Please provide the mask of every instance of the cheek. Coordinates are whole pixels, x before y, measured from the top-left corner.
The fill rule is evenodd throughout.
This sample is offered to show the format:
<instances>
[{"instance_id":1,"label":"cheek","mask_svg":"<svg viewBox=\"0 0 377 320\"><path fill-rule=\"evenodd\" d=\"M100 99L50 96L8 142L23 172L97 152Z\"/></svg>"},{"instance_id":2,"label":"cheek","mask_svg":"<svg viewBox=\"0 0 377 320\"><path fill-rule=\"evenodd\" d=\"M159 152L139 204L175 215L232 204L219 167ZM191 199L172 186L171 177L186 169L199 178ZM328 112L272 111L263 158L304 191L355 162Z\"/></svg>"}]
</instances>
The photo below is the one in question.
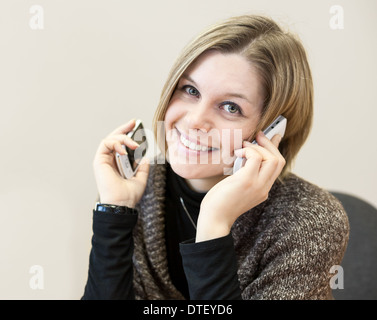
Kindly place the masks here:
<instances>
[{"instance_id":1,"label":"cheek","mask_svg":"<svg viewBox=\"0 0 377 320\"><path fill-rule=\"evenodd\" d=\"M165 114L164 121L165 134L166 142L169 148L175 145L175 143L177 139L177 133L175 129L174 129L176 124L180 118L181 114L179 104L175 103L170 103L167 109Z\"/></svg>"},{"instance_id":2,"label":"cheek","mask_svg":"<svg viewBox=\"0 0 377 320\"><path fill-rule=\"evenodd\" d=\"M233 146L233 150L242 148L242 144L244 139L245 139L245 130L243 129L235 129L233 133L233 141L234 145Z\"/></svg>"},{"instance_id":3,"label":"cheek","mask_svg":"<svg viewBox=\"0 0 377 320\"><path fill-rule=\"evenodd\" d=\"M243 129L225 129L221 130L221 143L223 151L232 155L234 150L242 148L242 143L247 137L248 132L247 132Z\"/></svg>"},{"instance_id":4,"label":"cheek","mask_svg":"<svg viewBox=\"0 0 377 320\"><path fill-rule=\"evenodd\" d=\"M165 129L171 129L174 124L180 117L180 109L179 104L174 101L171 101L167 109L164 119L165 125Z\"/></svg>"}]
</instances>

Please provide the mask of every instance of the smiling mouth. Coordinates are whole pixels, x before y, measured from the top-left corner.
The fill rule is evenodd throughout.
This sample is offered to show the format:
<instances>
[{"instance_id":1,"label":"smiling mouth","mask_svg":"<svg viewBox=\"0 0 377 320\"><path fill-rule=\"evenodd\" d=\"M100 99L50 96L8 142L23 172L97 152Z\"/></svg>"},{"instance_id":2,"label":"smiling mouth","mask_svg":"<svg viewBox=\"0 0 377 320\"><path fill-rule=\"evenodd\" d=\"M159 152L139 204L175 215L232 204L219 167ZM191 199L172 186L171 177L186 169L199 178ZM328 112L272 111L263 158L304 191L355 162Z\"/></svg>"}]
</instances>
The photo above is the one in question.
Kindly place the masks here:
<instances>
[{"instance_id":1,"label":"smiling mouth","mask_svg":"<svg viewBox=\"0 0 377 320\"><path fill-rule=\"evenodd\" d=\"M179 132L180 140L181 143L187 148L194 151L201 152L208 152L218 150L217 148L209 147L202 145L197 144L185 138L185 136Z\"/></svg>"}]
</instances>

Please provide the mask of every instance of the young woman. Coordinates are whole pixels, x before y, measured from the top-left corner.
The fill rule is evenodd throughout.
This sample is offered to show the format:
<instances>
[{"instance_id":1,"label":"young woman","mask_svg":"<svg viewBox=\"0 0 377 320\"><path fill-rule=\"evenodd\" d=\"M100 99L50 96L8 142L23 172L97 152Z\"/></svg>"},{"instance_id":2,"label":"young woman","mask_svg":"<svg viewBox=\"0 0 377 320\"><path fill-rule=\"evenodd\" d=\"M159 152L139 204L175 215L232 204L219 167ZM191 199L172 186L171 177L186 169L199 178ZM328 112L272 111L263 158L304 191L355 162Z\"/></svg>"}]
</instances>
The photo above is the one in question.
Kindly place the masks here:
<instances>
[{"instance_id":1,"label":"young woman","mask_svg":"<svg viewBox=\"0 0 377 320\"><path fill-rule=\"evenodd\" d=\"M101 203L93 212L93 234L88 279L83 299L331 299L330 268L340 264L347 244L349 229L347 217L338 201L326 191L289 172L293 160L309 134L313 110L313 96L312 79L305 52L299 40L283 30L271 19L259 16L246 15L229 19L213 26L201 34L188 45L174 65L163 90L155 116L155 137L167 137L158 142L168 161L161 164L149 164L146 160L132 179L123 179L118 173L114 159L114 152L125 153L122 144L134 149L138 145L125 135L136 125L133 120L117 129L101 142L94 160L94 169ZM289 119L284 137L276 135L269 141L261 131L280 114ZM248 159L243 167L233 175L225 174L232 166L236 156ZM255 138L258 144L250 143Z\"/></svg>"}]
</instances>

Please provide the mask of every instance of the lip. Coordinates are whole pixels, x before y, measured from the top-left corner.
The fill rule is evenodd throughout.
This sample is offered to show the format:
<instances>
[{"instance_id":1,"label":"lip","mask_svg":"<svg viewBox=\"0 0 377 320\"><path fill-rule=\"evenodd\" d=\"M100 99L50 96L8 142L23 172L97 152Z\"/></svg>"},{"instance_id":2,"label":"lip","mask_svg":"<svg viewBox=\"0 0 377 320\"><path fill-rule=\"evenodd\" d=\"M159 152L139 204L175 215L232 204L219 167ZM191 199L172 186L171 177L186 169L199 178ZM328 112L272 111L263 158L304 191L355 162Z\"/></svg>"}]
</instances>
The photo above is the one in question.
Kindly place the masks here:
<instances>
[{"instance_id":1,"label":"lip","mask_svg":"<svg viewBox=\"0 0 377 320\"><path fill-rule=\"evenodd\" d=\"M178 134L178 141L179 145L188 151L194 153L198 154L203 153L211 153L211 152L219 150L218 148L213 147L201 144L200 145L200 141L197 139L190 138L189 136L182 132L177 128L175 128ZM182 136L187 140L190 142L196 144L194 145L202 146L208 149L211 148L213 149L204 151L200 150L194 150L187 147L183 144L181 140L181 136Z\"/></svg>"}]
</instances>

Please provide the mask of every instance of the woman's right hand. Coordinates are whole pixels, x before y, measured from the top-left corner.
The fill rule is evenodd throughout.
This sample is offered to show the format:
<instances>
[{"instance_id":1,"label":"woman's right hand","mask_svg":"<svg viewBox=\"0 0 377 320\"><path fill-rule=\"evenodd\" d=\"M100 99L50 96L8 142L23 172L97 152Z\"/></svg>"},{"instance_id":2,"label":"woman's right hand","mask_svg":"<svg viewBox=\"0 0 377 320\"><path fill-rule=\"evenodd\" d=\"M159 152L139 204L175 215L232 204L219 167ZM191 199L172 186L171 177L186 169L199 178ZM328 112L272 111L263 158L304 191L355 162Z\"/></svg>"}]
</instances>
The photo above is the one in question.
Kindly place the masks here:
<instances>
[{"instance_id":1,"label":"woman's right hand","mask_svg":"<svg viewBox=\"0 0 377 320\"><path fill-rule=\"evenodd\" d=\"M126 145L130 149L136 149L139 145L126 135L129 132L135 127L135 120L132 120L118 128L105 138L101 142L97 150L93 163L94 172L101 203L104 203L134 208L141 198L146 187L149 169L149 163L146 157L143 159L136 174L130 179L125 179L120 175L116 164L115 153L126 154L126 152L122 145Z\"/></svg>"}]
</instances>

